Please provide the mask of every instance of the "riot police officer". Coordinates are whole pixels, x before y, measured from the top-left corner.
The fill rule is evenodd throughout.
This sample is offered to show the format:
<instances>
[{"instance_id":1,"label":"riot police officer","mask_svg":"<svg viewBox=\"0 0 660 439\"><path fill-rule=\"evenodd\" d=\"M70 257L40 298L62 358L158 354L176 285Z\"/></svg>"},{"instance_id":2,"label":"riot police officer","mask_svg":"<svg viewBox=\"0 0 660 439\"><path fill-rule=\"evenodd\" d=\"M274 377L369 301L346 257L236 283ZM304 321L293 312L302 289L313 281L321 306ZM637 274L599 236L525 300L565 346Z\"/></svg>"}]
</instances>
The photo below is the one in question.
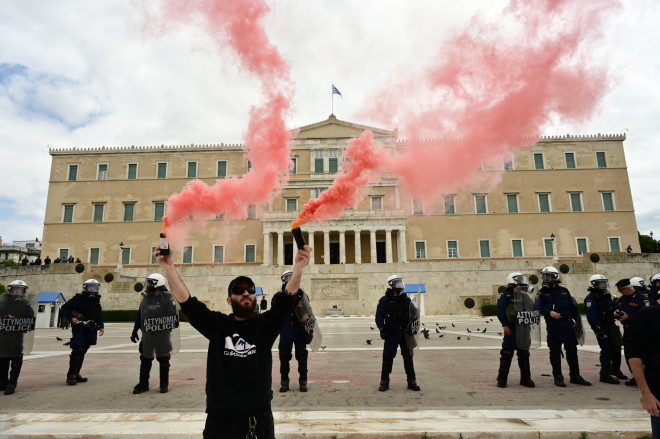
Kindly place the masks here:
<instances>
[{"instance_id":1,"label":"riot police officer","mask_svg":"<svg viewBox=\"0 0 660 439\"><path fill-rule=\"evenodd\" d=\"M518 363L520 370L520 384L527 387L536 387L531 378L530 363L529 364L532 326L517 324L517 311L533 311L534 305L533 300L527 293L531 293L527 279L522 273L515 272L508 275L506 288L500 294L497 304L497 317L502 325L504 335L500 355L500 365L497 378L497 386L502 388L506 387L510 367L515 350L518 357ZM538 317L538 310L535 315Z\"/></svg>"},{"instance_id":2,"label":"riot police officer","mask_svg":"<svg viewBox=\"0 0 660 439\"><path fill-rule=\"evenodd\" d=\"M97 341L97 332L101 337L104 333L104 325L101 313L102 309L100 301L100 283L94 279L87 279L83 285L83 291L77 294L62 307L60 313L71 322L72 336L70 343L71 352L66 381L67 385L74 385L88 381L87 377L82 377L80 373L84 360L85 355L91 345L95 345Z\"/></svg>"},{"instance_id":3,"label":"riot police officer","mask_svg":"<svg viewBox=\"0 0 660 439\"><path fill-rule=\"evenodd\" d=\"M539 292L539 310L545 319L547 328L547 342L554 380L554 384L560 387L566 387L561 369L562 344L566 352L566 357L569 367L570 383L588 386L592 384L580 376L577 350L578 340L573 328L577 325L580 317L577 305L567 288L560 286L559 272L553 266L543 268L541 273L543 285Z\"/></svg>"},{"instance_id":4,"label":"riot police officer","mask_svg":"<svg viewBox=\"0 0 660 439\"><path fill-rule=\"evenodd\" d=\"M302 304L303 298L307 295L301 287L294 297L295 305L286 324L280 333L278 348L279 354L281 382L279 392L287 392L289 389L289 384L290 360L293 358L292 351L295 345L295 357L298 365L299 381L299 388L301 392L307 392L308 356L307 343L311 341L309 332L304 330L296 311ZM283 273L281 277L282 284L281 291L285 292L287 284L293 272L289 270Z\"/></svg>"},{"instance_id":5,"label":"riot police officer","mask_svg":"<svg viewBox=\"0 0 660 439\"><path fill-rule=\"evenodd\" d=\"M170 361L171 355L177 352L179 347L179 325L178 312L174 298L169 292L165 284L165 279L163 275L157 273L153 273L146 277L145 286L145 293L139 307L132 334L130 338L134 344L140 339L138 335L138 328L142 333L142 339L139 344L140 364L139 383L133 387L133 394L139 394L149 390L149 379L154 357L158 361L160 368L160 393L168 393Z\"/></svg>"},{"instance_id":6,"label":"riot police officer","mask_svg":"<svg viewBox=\"0 0 660 439\"><path fill-rule=\"evenodd\" d=\"M389 376L392 370L394 359L398 348L400 348L408 384L408 389L416 391L421 390L417 383L413 360L413 350L406 338L406 332L410 333L411 315L415 315L416 310L409 297L404 293L405 285L402 278L396 274L388 277L387 282L388 287L385 294L379 301L377 307L375 321L380 333L381 338L385 341L383 350L381 376L379 391L385 391L389 389Z\"/></svg>"},{"instance_id":7,"label":"riot police officer","mask_svg":"<svg viewBox=\"0 0 660 439\"><path fill-rule=\"evenodd\" d=\"M630 277L630 282L633 287L636 291L648 296L649 291L643 278L639 277L632 277L631 279Z\"/></svg>"},{"instance_id":8,"label":"riot police officer","mask_svg":"<svg viewBox=\"0 0 660 439\"><path fill-rule=\"evenodd\" d=\"M630 330L636 314L641 309L650 306L650 302L647 296L640 292L636 291L632 284L630 279L625 278L620 280L615 284L621 294L617 301L617 308L620 312L618 315L619 320L623 326L624 330L623 336L624 354L627 364L629 357L627 350L627 346L630 342ZM636 382L634 377L624 383L629 386L635 386Z\"/></svg>"},{"instance_id":9,"label":"riot police officer","mask_svg":"<svg viewBox=\"0 0 660 439\"><path fill-rule=\"evenodd\" d=\"M14 393L23 363L23 355L30 354L35 326L35 315L34 310L26 296L28 285L22 280L15 280L8 284L8 292L0 297L0 390L4 390L4 395L10 395Z\"/></svg>"},{"instance_id":10,"label":"riot police officer","mask_svg":"<svg viewBox=\"0 0 660 439\"><path fill-rule=\"evenodd\" d=\"M588 289L589 293L584 300L587 319L597 338L600 349L600 382L612 384L619 384L619 379L629 379L620 371L621 361L621 347L623 343L621 332L615 322L616 312L616 304L608 290L609 286L607 278L599 273L590 277Z\"/></svg>"},{"instance_id":11,"label":"riot police officer","mask_svg":"<svg viewBox=\"0 0 660 439\"><path fill-rule=\"evenodd\" d=\"M649 290L647 291L647 295L651 303L654 304L653 302L658 303L660 300L660 272L654 274L650 276L649 283Z\"/></svg>"}]
</instances>

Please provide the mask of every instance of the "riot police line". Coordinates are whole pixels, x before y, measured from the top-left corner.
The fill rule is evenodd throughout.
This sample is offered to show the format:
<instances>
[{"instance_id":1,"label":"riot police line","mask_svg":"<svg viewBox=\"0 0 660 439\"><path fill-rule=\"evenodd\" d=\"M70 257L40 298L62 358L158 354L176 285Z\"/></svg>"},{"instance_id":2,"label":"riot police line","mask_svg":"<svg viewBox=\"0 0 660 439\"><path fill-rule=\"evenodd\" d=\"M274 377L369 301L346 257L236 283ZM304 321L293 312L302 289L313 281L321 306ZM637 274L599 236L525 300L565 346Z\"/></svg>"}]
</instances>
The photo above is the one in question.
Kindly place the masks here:
<instances>
[{"instance_id":1,"label":"riot police line","mask_svg":"<svg viewBox=\"0 0 660 439\"><path fill-rule=\"evenodd\" d=\"M575 347L584 343L584 324L589 324L594 331L601 350L601 383L616 384L625 379L627 385L635 385L634 379L628 379L621 369L621 349L627 362L625 351L626 334L637 310L658 303L660 288L660 272L650 276L648 285L640 276L621 280L615 284L622 297L615 298L610 290L609 280L599 273L590 277L587 289L589 293L585 299L587 322L583 323L575 300L567 289L562 286L558 269L546 266L541 272L541 287L537 293L530 284L539 282L534 274L528 278L521 273L512 273L508 276L506 286L500 290L497 316L505 329L497 381L498 387L506 387L509 370L513 357L517 353L522 385L534 387L530 371L528 350L541 346L541 316L545 319L554 381L557 386L565 387L560 361L565 349L571 384L592 385L579 374L579 364ZM179 308L167 290L163 276L156 273L147 276L145 289L131 340L136 343L140 341L140 383L134 387L134 394L148 390L148 379L151 363L155 358L160 364L161 392L167 392L170 356L180 351ZM15 391L23 356L31 353L35 328L37 303L35 294L30 294L26 283L20 279L9 284L8 293L0 297L0 389L11 395ZM419 305L405 300L403 279L396 274L387 279L383 310L376 310L376 321L385 345L379 390L389 390L389 376L397 349L401 350L410 390L419 389L412 360L419 330ZM71 320L73 333L69 344L72 350L66 384L74 385L88 381L80 373L87 349L96 344L96 335L104 330L100 302L100 282L89 278L83 285L83 291L72 298L62 309L62 315ZM299 364L301 390L307 391L307 353L304 345L310 345L311 350L318 350L321 343L321 334L307 294L301 288L290 325L301 328L303 345L296 344L296 358ZM282 392L288 391L288 373L292 347L280 349ZM291 272L285 272L282 278L284 288ZM619 322L624 330L622 336L615 322ZM137 334L138 329L142 334L142 341Z\"/></svg>"}]
</instances>

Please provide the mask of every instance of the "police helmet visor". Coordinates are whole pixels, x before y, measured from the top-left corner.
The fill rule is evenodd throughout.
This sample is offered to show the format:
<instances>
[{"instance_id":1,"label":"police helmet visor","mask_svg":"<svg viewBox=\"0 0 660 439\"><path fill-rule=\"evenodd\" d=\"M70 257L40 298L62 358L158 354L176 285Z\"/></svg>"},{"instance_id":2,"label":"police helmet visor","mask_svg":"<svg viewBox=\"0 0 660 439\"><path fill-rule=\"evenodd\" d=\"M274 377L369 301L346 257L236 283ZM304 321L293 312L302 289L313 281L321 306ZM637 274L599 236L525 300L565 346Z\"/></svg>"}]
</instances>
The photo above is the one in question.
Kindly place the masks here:
<instances>
[{"instance_id":1,"label":"police helmet visor","mask_svg":"<svg viewBox=\"0 0 660 439\"><path fill-rule=\"evenodd\" d=\"M390 281L390 285L393 290L400 291L400 292L404 291L405 287L405 285L402 279L392 279L394 280Z\"/></svg>"},{"instance_id":2,"label":"police helmet visor","mask_svg":"<svg viewBox=\"0 0 660 439\"><path fill-rule=\"evenodd\" d=\"M600 279L592 281L592 284L595 289L604 290L608 290L609 286L608 280L606 279Z\"/></svg>"},{"instance_id":3,"label":"police helmet visor","mask_svg":"<svg viewBox=\"0 0 660 439\"><path fill-rule=\"evenodd\" d=\"M283 284L287 284L291 277L293 273L292 272L288 272L284 274L283 274L281 278Z\"/></svg>"},{"instance_id":4,"label":"police helmet visor","mask_svg":"<svg viewBox=\"0 0 660 439\"><path fill-rule=\"evenodd\" d=\"M518 276L514 276L513 279L514 280L516 285L521 286L528 286L529 284L528 280L527 280L526 276L522 275L516 275Z\"/></svg>"},{"instance_id":5,"label":"police helmet visor","mask_svg":"<svg viewBox=\"0 0 660 439\"><path fill-rule=\"evenodd\" d=\"M98 293L100 289L100 284L96 283L90 283L84 285L84 291L87 292L94 293Z\"/></svg>"},{"instance_id":6,"label":"police helmet visor","mask_svg":"<svg viewBox=\"0 0 660 439\"><path fill-rule=\"evenodd\" d=\"M544 272L546 273L542 273L542 281L547 283L548 282L555 282L558 278L558 277L557 273L551 272Z\"/></svg>"},{"instance_id":7,"label":"police helmet visor","mask_svg":"<svg viewBox=\"0 0 660 439\"><path fill-rule=\"evenodd\" d=\"M27 286L21 285L9 285L8 288L8 293L11 295L17 296L21 295L25 295L25 294L27 290Z\"/></svg>"},{"instance_id":8,"label":"police helmet visor","mask_svg":"<svg viewBox=\"0 0 660 439\"><path fill-rule=\"evenodd\" d=\"M158 283L158 280L156 279L150 278L146 278L146 286L145 290L148 292L154 292Z\"/></svg>"}]
</instances>

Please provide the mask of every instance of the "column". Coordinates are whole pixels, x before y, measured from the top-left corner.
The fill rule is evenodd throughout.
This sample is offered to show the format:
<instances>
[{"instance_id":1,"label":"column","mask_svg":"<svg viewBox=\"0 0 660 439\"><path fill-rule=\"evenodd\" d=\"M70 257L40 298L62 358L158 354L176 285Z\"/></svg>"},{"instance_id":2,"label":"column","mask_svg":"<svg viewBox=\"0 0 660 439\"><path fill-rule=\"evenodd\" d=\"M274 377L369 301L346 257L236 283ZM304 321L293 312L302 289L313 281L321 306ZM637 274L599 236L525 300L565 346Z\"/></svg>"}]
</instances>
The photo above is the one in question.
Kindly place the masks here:
<instances>
[{"instance_id":1,"label":"column","mask_svg":"<svg viewBox=\"0 0 660 439\"><path fill-rule=\"evenodd\" d=\"M360 230L356 230L354 231L355 237L354 236L355 242L354 246L355 250L355 264L360 264L362 263L361 256L361 234L360 236L361 231Z\"/></svg>"},{"instance_id":2,"label":"column","mask_svg":"<svg viewBox=\"0 0 660 439\"><path fill-rule=\"evenodd\" d=\"M267 266L271 265L272 255L271 243L271 239L270 232L266 232L262 235L264 235L263 256L263 266Z\"/></svg>"},{"instance_id":3,"label":"column","mask_svg":"<svg viewBox=\"0 0 660 439\"><path fill-rule=\"evenodd\" d=\"M313 248L314 246L314 232L307 232L307 235L306 240L308 245ZM315 253L314 255L315 250L312 250L312 254L311 252L310 257L309 265L313 265L315 257L314 259Z\"/></svg>"},{"instance_id":4,"label":"column","mask_svg":"<svg viewBox=\"0 0 660 439\"><path fill-rule=\"evenodd\" d=\"M277 231L278 238L277 236L278 242L278 247L277 264L280 266L284 265L284 251L283 232L282 231L278 232Z\"/></svg>"},{"instance_id":5,"label":"column","mask_svg":"<svg viewBox=\"0 0 660 439\"><path fill-rule=\"evenodd\" d=\"M403 262L404 263L408 262L407 259L407 248L406 235L406 231L402 229L398 231L398 246L399 262Z\"/></svg>"},{"instance_id":6,"label":"column","mask_svg":"<svg viewBox=\"0 0 660 439\"><path fill-rule=\"evenodd\" d=\"M345 241L345 231L341 230L339 233L339 237L340 255L340 264L345 264L346 262Z\"/></svg>"},{"instance_id":7,"label":"column","mask_svg":"<svg viewBox=\"0 0 660 439\"><path fill-rule=\"evenodd\" d=\"M329 238L329 231L324 231L324 249L323 258L324 264L330 264L330 248L329 243L330 245Z\"/></svg>"},{"instance_id":8,"label":"column","mask_svg":"<svg viewBox=\"0 0 660 439\"><path fill-rule=\"evenodd\" d=\"M295 238L294 240L293 235L291 235L292 237L291 255L292 257L292 265L295 265L295 257L297 253L297 245L295 242Z\"/></svg>"},{"instance_id":9,"label":"column","mask_svg":"<svg viewBox=\"0 0 660 439\"><path fill-rule=\"evenodd\" d=\"M375 263L377 262L376 243L376 231L374 230L370 230L370 243L371 259L371 263Z\"/></svg>"},{"instance_id":10,"label":"column","mask_svg":"<svg viewBox=\"0 0 660 439\"><path fill-rule=\"evenodd\" d=\"M386 230L386 235L385 233L386 239L386 263L391 263L393 259L392 256L392 241L391 237L392 231L390 230Z\"/></svg>"}]
</instances>

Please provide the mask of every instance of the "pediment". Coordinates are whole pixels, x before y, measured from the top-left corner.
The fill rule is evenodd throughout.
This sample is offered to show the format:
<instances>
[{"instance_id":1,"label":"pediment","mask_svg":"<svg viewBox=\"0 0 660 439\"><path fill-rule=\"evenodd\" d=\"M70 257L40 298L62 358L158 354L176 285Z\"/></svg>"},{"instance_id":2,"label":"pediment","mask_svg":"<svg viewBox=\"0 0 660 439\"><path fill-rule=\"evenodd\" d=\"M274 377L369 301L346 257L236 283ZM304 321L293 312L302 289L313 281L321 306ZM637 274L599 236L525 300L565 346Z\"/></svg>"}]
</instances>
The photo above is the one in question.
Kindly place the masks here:
<instances>
[{"instance_id":1,"label":"pediment","mask_svg":"<svg viewBox=\"0 0 660 439\"><path fill-rule=\"evenodd\" d=\"M371 130L376 138L381 137L392 137L396 138L397 134L397 130L387 130L353 123L340 120L331 114L329 118L323 121L298 128L298 133L295 139L330 139L345 138L347 139L359 137L364 130Z\"/></svg>"}]
</instances>

